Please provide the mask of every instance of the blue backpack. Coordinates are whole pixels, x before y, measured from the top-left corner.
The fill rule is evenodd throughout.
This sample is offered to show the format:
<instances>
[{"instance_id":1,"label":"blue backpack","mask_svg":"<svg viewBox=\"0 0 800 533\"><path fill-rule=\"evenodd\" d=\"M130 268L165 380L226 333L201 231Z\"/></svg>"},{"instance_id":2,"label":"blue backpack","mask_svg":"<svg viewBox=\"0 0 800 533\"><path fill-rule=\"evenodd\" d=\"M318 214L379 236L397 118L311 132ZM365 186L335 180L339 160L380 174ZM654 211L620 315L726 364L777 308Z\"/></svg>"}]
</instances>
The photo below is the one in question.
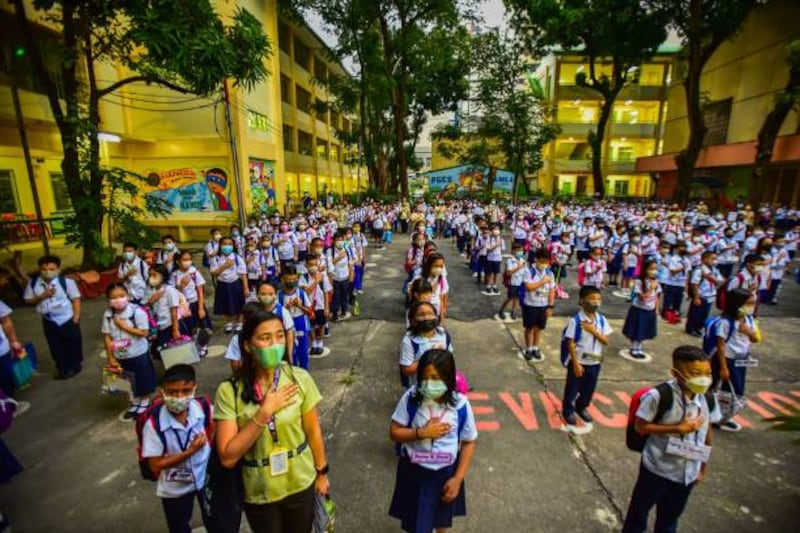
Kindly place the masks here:
<instances>
[{"instance_id":1,"label":"blue backpack","mask_svg":"<svg viewBox=\"0 0 800 533\"><path fill-rule=\"evenodd\" d=\"M419 406L414 400L415 394L408 394L407 399L406 408L408 416L408 423L406 427L412 427L413 422L418 410ZM467 418L467 405L465 402L457 411L458 422L457 435L459 439ZM395 446L396 455L400 457L402 448L400 443L396 443Z\"/></svg>"},{"instance_id":2,"label":"blue backpack","mask_svg":"<svg viewBox=\"0 0 800 533\"><path fill-rule=\"evenodd\" d=\"M568 326L563 329L562 333L560 349L560 358L561 364L566 368L569 364L570 358L569 343L570 339L566 335ZM576 314L571 318L575 323L575 335L573 341L577 344L580 342L582 331L580 324L580 315ZM605 328L605 318L603 315L599 315L601 328Z\"/></svg>"},{"instance_id":3,"label":"blue backpack","mask_svg":"<svg viewBox=\"0 0 800 533\"><path fill-rule=\"evenodd\" d=\"M524 301L527 291L525 282L523 281L520 285L518 291L518 296L517 294L519 300L520 306L524 305ZM556 278L550 268L545 269L545 275L549 276L554 279ZM531 277L535 277L535 269L532 267L530 267L529 270Z\"/></svg>"},{"instance_id":4,"label":"blue backpack","mask_svg":"<svg viewBox=\"0 0 800 533\"><path fill-rule=\"evenodd\" d=\"M718 328L722 321L723 320L727 320L729 324L729 330L725 340L726 344L735 330L735 324L733 319L722 316L715 316L707 319L705 323L705 332L703 338L703 350L708 357L712 356L716 353L717 349Z\"/></svg>"},{"instance_id":5,"label":"blue backpack","mask_svg":"<svg viewBox=\"0 0 800 533\"><path fill-rule=\"evenodd\" d=\"M409 377L403 373L401 366L400 371L400 377L402 386L406 389L410 387ZM410 340L415 359L416 359L419 354L420 347L420 343L413 340L413 337L410 337ZM451 338L449 332L445 331L445 348L447 351L452 343Z\"/></svg>"}]
</instances>

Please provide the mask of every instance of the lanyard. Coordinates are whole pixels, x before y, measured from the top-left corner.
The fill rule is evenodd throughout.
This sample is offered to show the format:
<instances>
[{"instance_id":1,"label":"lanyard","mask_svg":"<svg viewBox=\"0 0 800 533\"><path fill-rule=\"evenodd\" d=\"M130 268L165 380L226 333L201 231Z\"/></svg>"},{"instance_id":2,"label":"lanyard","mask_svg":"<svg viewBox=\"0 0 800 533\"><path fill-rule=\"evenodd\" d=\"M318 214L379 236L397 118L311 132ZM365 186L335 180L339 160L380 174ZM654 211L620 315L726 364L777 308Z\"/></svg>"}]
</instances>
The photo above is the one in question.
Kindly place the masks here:
<instances>
[{"instance_id":1,"label":"lanyard","mask_svg":"<svg viewBox=\"0 0 800 533\"><path fill-rule=\"evenodd\" d=\"M192 432L190 428L187 432L187 436L184 442L182 442L178 433L176 429L172 428L176 438L176 440L181 450L182 451L186 451L192 437Z\"/></svg>"},{"instance_id":2,"label":"lanyard","mask_svg":"<svg viewBox=\"0 0 800 533\"><path fill-rule=\"evenodd\" d=\"M273 414L267 423L267 426L273 441L274 447L277 447L279 443L275 418L275 415ZM276 368L274 373L272 387L273 391L277 389L278 383L280 376L280 367ZM264 396L260 388L260 384L256 383L258 395L262 398Z\"/></svg>"}]
</instances>

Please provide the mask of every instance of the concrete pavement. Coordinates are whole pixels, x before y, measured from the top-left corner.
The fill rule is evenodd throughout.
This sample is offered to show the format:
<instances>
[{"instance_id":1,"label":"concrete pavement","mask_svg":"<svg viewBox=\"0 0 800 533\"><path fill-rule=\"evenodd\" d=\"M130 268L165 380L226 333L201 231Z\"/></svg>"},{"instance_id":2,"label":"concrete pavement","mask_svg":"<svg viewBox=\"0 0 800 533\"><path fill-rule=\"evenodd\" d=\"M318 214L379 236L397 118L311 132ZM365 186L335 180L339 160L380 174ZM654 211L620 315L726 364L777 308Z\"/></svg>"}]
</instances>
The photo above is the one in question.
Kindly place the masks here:
<instances>
[{"instance_id":1,"label":"concrete pavement","mask_svg":"<svg viewBox=\"0 0 800 533\"><path fill-rule=\"evenodd\" d=\"M482 296L449 242L439 245L447 257L451 292L451 311L447 326L453 337L458 366L466 372L473 390L471 397L481 431L473 467L467 479L468 516L455 522L457 532L618 531L636 475L639 456L624 447L624 428L628 396L646 383L656 383L668 376L670 351L677 344L698 342L675 327L659 324L659 338L646 346L656 356L651 364L633 363L616 354L626 343L620 332L627 304L607 292L603 308L614 328L595 403L595 429L589 435L571 436L560 430L558 411L565 371L557 361L561 330L576 306L573 268L568 287L572 299L559 303L545 333L545 362L531 369L517 355L522 335L522 324L501 324L491 318L503 297ZM27 469L12 482L0 487L0 508L11 515L15 531L165 531L164 521L153 483L141 480L136 463L133 424L117 421L125 402L99 394L101 340L99 331L103 300L85 302L83 327L87 357L84 374L65 383L50 380L51 365L39 322L30 309L17 309L13 315L21 338L36 342L43 371L20 396L34 405L3 437ZM386 515L393 487L396 461L388 435L389 418L402 392L397 371L397 353L403 331L402 257L406 239L399 235L390 250L371 250L361 316L335 326L328 357L312 361L312 373L325 397L320 407L330 457L332 494L339 508L338 532L398 532L398 523ZM771 431L760 419L800 403L800 382L794 336L800 325L800 289L788 279L779 306L763 310L764 342L758 352L765 360L749 375L748 392L752 407L742 415L750 427L737 434L717 432L708 481L695 490L681 524L681 531L777 532L797 530L790 519L800 500L800 472L794 435ZM223 359L210 357L197 365L201 392L209 395L228 372ZM211 344L223 345L228 339L218 334Z\"/></svg>"}]
</instances>

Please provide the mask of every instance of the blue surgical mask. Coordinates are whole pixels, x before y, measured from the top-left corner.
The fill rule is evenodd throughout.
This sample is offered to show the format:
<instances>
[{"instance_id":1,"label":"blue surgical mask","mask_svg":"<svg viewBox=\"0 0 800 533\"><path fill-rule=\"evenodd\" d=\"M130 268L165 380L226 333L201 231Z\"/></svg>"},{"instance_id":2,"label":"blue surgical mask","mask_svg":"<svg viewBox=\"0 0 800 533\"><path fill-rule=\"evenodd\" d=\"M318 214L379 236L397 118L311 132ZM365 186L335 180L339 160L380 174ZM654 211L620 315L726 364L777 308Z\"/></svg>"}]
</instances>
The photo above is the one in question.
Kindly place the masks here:
<instances>
[{"instance_id":1,"label":"blue surgical mask","mask_svg":"<svg viewBox=\"0 0 800 533\"><path fill-rule=\"evenodd\" d=\"M233 246L231 245L224 245L220 247L221 254L228 255L232 253L233 253Z\"/></svg>"}]
</instances>

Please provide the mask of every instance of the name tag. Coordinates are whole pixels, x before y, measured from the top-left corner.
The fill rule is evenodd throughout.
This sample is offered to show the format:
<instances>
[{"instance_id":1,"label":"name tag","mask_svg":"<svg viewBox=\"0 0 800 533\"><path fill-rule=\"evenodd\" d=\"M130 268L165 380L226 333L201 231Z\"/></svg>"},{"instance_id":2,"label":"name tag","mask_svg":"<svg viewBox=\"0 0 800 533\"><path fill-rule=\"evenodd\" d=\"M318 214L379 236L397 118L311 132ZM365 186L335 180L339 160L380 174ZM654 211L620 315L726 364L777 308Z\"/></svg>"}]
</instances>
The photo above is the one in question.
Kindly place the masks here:
<instances>
[{"instance_id":1,"label":"name tag","mask_svg":"<svg viewBox=\"0 0 800 533\"><path fill-rule=\"evenodd\" d=\"M279 450L274 451L269 455L270 469L270 476L278 476L287 474L289 470L288 450L279 449Z\"/></svg>"},{"instance_id":2,"label":"name tag","mask_svg":"<svg viewBox=\"0 0 800 533\"><path fill-rule=\"evenodd\" d=\"M740 367L751 368L758 367L759 363L759 359L751 357L746 358L748 359L734 359L734 367Z\"/></svg>"},{"instance_id":3,"label":"name tag","mask_svg":"<svg viewBox=\"0 0 800 533\"><path fill-rule=\"evenodd\" d=\"M603 354L582 353L582 360L589 361L591 361L602 362L604 358Z\"/></svg>"},{"instance_id":4,"label":"name tag","mask_svg":"<svg viewBox=\"0 0 800 533\"><path fill-rule=\"evenodd\" d=\"M415 451L410 454L410 459L413 464L428 465L448 465L452 464L452 454L446 452L422 451Z\"/></svg>"},{"instance_id":5,"label":"name tag","mask_svg":"<svg viewBox=\"0 0 800 533\"><path fill-rule=\"evenodd\" d=\"M666 449L666 453L690 460L699 461L705 463L710 459L711 447L703 444L698 444L675 437L670 437Z\"/></svg>"},{"instance_id":6,"label":"name tag","mask_svg":"<svg viewBox=\"0 0 800 533\"><path fill-rule=\"evenodd\" d=\"M192 472L190 468L184 467L177 467L165 470L165 481L169 482L191 484L189 483L194 483L194 477Z\"/></svg>"}]
</instances>

